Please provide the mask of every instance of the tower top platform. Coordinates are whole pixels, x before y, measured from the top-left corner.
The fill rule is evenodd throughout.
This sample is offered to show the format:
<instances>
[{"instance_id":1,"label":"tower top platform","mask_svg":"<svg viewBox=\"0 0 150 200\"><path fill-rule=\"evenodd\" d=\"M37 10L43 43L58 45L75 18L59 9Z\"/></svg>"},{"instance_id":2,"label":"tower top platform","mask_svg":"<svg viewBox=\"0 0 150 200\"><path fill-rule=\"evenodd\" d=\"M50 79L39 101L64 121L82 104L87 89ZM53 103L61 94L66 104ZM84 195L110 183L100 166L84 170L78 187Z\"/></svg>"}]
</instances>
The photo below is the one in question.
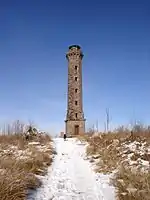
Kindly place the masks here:
<instances>
[{"instance_id":1,"label":"tower top platform","mask_svg":"<svg viewBox=\"0 0 150 200\"><path fill-rule=\"evenodd\" d=\"M71 45L70 44L69 49L76 47L74 48L80 49L82 48L78 45Z\"/></svg>"}]
</instances>

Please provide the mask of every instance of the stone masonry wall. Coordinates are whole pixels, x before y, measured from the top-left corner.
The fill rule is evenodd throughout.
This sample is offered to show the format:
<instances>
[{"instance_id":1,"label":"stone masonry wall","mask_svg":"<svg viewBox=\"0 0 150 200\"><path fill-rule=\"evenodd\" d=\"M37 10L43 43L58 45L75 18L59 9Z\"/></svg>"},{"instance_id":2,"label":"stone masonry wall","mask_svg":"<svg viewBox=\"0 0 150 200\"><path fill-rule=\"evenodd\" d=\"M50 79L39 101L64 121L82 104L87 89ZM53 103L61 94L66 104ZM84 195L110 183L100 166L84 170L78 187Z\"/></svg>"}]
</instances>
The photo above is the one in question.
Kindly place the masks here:
<instances>
[{"instance_id":1,"label":"stone masonry wall","mask_svg":"<svg viewBox=\"0 0 150 200\"><path fill-rule=\"evenodd\" d=\"M83 55L80 47L72 46L69 50L66 56L68 61L68 103L67 107L66 126L66 131L67 133L70 132L70 134L74 134L74 126L77 125L79 126L79 134L85 132L85 122L83 110L82 97L82 61Z\"/></svg>"}]
</instances>

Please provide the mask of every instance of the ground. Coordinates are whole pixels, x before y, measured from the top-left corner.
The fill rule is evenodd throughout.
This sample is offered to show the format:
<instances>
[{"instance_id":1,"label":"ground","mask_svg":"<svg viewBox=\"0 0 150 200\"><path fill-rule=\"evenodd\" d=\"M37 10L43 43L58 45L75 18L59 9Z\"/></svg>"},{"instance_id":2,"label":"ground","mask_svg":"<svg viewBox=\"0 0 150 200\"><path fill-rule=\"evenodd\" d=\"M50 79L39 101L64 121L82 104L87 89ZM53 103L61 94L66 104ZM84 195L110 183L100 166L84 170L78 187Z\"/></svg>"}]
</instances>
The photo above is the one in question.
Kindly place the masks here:
<instances>
[{"instance_id":1,"label":"ground","mask_svg":"<svg viewBox=\"0 0 150 200\"><path fill-rule=\"evenodd\" d=\"M29 196L28 200L115 200L114 193L114 188L109 185L109 175L96 174L88 160L85 159L85 153L86 145L76 141L76 140L71 138L65 141L61 138L57 138L54 140L55 144L57 153L53 165L49 168L47 176L41 177L43 184L43 186Z\"/></svg>"}]
</instances>

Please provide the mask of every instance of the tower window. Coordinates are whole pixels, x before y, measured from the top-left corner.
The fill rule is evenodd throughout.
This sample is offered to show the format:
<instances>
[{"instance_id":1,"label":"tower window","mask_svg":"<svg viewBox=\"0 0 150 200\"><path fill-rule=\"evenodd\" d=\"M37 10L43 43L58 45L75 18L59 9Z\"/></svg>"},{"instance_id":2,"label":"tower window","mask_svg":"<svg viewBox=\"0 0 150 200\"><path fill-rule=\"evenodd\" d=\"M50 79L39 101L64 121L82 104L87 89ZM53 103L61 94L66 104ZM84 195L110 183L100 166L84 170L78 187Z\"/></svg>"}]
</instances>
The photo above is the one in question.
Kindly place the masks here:
<instances>
[{"instance_id":1,"label":"tower window","mask_svg":"<svg viewBox=\"0 0 150 200\"><path fill-rule=\"evenodd\" d=\"M77 115L79 114L75 113L76 118L79 116Z\"/></svg>"},{"instance_id":2,"label":"tower window","mask_svg":"<svg viewBox=\"0 0 150 200\"><path fill-rule=\"evenodd\" d=\"M75 101L75 105L78 105L78 103L79 102Z\"/></svg>"},{"instance_id":3,"label":"tower window","mask_svg":"<svg viewBox=\"0 0 150 200\"><path fill-rule=\"evenodd\" d=\"M77 79L79 78L75 77L75 81L79 80Z\"/></svg>"},{"instance_id":4,"label":"tower window","mask_svg":"<svg viewBox=\"0 0 150 200\"><path fill-rule=\"evenodd\" d=\"M79 67L75 66L75 70L79 69L77 68Z\"/></svg>"},{"instance_id":5,"label":"tower window","mask_svg":"<svg viewBox=\"0 0 150 200\"><path fill-rule=\"evenodd\" d=\"M79 92L78 91L78 89L75 89L75 93Z\"/></svg>"}]
</instances>

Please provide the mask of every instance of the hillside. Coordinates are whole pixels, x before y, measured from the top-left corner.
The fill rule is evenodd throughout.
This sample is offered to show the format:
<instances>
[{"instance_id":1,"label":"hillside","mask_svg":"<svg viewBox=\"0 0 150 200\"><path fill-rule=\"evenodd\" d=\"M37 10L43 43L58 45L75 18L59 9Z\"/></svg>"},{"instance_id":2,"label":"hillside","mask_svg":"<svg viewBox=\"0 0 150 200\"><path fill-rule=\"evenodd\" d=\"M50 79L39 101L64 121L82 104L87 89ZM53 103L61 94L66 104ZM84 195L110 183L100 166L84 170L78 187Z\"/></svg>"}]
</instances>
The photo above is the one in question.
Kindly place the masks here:
<instances>
[{"instance_id":1,"label":"hillside","mask_svg":"<svg viewBox=\"0 0 150 200\"><path fill-rule=\"evenodd\" d=\"M53 149L51 137L45 133L43 134L29 135L31 136L27 138L23 133L15 133L10 132L10 133L0 134L0 173L1 177L0 182L0 199L9 200L25 200L27 197L28 192L29 194L30 189L34 189L40 186L41 182L37 175L45 175L48 166L51 165L53 157Z\"/></svg>"},{"instance_id":2,"label":"hillside","mask_svg":"<svg viewBox=\"0 0 150 200\"><path fill-rule=\"evenodd\" d=\"M122 200L139 200L143 199L146 200L150 200L150 140L150 132L148 128L143 128L137 131L131 132L127 130L104 134L104 133L97 134L97 136L92 136L80 137L80 141L87 141L88 145L87 146L87 158L90 162L94 164L96 172L107 174L113 174L113 179L112 177L111 184L116 187L116 191L117 199Z\"/></svg>"}]
</instances>

